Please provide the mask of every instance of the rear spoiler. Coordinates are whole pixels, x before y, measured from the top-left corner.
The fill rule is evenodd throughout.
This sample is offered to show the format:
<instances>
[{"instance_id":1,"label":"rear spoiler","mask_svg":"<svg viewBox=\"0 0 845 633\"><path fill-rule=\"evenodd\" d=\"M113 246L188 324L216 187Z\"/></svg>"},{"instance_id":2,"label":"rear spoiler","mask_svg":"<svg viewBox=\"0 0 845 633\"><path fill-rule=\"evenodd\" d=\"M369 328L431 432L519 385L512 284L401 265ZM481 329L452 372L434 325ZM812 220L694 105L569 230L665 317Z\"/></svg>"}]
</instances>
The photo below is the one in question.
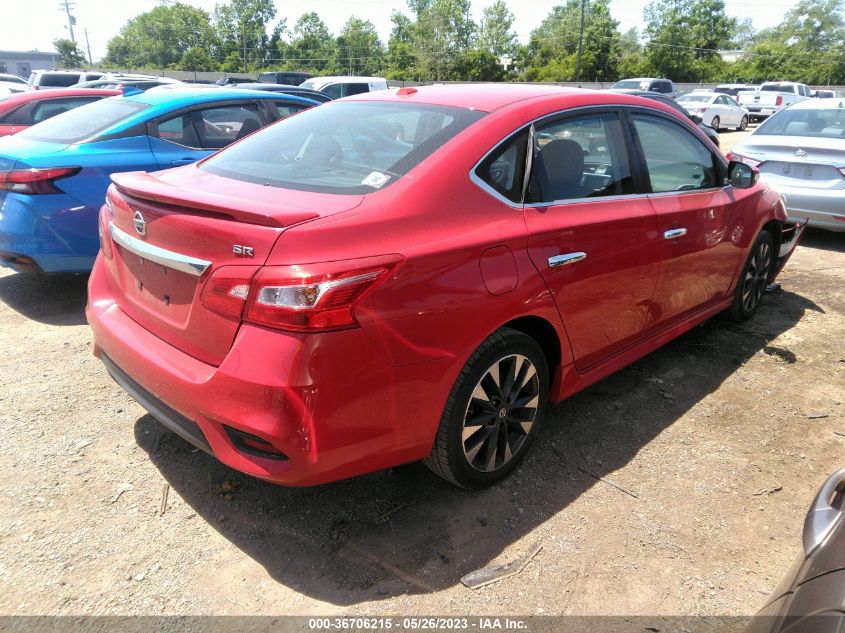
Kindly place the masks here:
<instances>
[{"instance_id":1,"label":"rear spoiler","mask_svg":"<svg viewBox=\"0 0 845 633\"><path fill-rule=\"evenodd\" d=\"M284 203L269 204L232 196L209 193L194 189L186 190L168 183L146 172L112 173L111 179L118 191L127 196L139 199L190 210L195 213L200 212L210 213L226 216L237 221L273 227L286 227L319 217L319 213L285 208Z\"/></svg>"}]
</instances>

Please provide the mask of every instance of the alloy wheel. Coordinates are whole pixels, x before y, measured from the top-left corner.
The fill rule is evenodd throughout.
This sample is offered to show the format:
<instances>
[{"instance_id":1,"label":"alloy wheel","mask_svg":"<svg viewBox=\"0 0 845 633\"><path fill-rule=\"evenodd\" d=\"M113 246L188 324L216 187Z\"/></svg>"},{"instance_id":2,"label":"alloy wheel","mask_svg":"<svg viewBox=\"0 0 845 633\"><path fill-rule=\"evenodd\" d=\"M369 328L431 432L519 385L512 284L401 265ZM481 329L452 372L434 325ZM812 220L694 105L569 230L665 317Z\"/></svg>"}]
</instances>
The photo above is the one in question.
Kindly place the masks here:
<instances>
[{"instance_id":1,"label":"alloy wheel","mask_svg":"<svg viewBox=\"0 0 845 633\"><path fill-rule=\"evenodd\" d=\"M716 115L711 122L711 127L717 131L719 130L720 124L720 118Z\"/></svg>"},{"instance_id":2,"label":"alloy wheel","mask_svg":"<svg viewBox=\"0 0 845 633\"><path fill-rule=\"evenodd\" d=\"M769 243L765 241L761 241L758 246L756 252L749 262L744 281L743 286L742 300L744 309L749 312L753 311L762 297L765 290L767 278L771 263L771 248Z\"/></svg>"},{"instance_id":3,"label":"alloy wheel","mask_svg":"<svg viewBox=\"0 0 845 633\"><path fill-rule=\"evenodd\" d=\"M540 386L539 376L534 366L526 356L519 354L512 354L499 359L490 366L475 386L465 413L462 432L463 451L468 464L474 469L481 472L492 472L509 463L522 447L535 422L540 402L539 394Z\"/></svg>"}]
</instances>

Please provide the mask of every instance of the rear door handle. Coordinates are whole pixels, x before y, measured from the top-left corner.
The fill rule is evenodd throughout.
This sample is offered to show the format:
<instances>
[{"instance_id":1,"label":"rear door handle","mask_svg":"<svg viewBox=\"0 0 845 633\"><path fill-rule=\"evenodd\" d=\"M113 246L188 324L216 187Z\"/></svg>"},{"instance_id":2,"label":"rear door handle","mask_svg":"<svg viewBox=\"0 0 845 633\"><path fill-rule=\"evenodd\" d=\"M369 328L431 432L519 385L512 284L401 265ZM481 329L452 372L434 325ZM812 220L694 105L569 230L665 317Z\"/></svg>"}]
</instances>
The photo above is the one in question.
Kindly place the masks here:
<instances>
[{"instance_id":1,"label":"rear door handle","mask_svg":"<svg viewBox=\"0 0 845 633\"><path fill-rule=\"evenodd\" d=\"M672 239L676 239L683 236L687 234L687 228L676 228L678 229L673 229L665 231L663 235L664 235L664 239L670 240Z\"/></svg>"},{"instance_id":2,"label":"rear door handle","mask_svg":"<svg viewBox=\"0 0 845 633\"><path fill-rule=\"evenodd\" d=\"M181 159L172 160L171 163L173 167L187 165L195 162L197 160L193 158L183 158Z\"/></svg>"},{"instance_id":3,"label":"rear door handle","mask_svg":"<svg viewBox=\"0 0 845 633\"><path fill-rule=\"evenodd\" d=\"M553 268L565 265L572 264L585 259L587 254L583 252L572 252L574 253L563 254L549 258L548 260L549 266Z\"/></svg>"}]
</instances>

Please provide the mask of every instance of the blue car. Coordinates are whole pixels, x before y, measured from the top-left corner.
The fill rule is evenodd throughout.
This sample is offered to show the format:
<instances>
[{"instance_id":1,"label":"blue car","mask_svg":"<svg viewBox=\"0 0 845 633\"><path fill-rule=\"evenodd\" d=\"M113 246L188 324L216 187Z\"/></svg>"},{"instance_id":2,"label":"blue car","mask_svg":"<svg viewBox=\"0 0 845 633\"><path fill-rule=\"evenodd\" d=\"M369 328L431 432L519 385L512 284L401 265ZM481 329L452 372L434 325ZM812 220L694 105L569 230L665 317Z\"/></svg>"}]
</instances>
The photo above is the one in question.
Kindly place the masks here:
<instances>
[{"instance_id":1,"label":"blue car","mask_svg":"<svg viewBox=\"0 0 845 633\"><path fill-rule=\"evenodd\" d=\"M99 247L97 219L112 173L131 171L155 171L192 163L272 122L318 104L311 99L268 92L231 89L155 89L142 94L104 99L57 116L15 135L0 140L0 263L21 272L90 272Z\"/></svg>"}]
</instances>

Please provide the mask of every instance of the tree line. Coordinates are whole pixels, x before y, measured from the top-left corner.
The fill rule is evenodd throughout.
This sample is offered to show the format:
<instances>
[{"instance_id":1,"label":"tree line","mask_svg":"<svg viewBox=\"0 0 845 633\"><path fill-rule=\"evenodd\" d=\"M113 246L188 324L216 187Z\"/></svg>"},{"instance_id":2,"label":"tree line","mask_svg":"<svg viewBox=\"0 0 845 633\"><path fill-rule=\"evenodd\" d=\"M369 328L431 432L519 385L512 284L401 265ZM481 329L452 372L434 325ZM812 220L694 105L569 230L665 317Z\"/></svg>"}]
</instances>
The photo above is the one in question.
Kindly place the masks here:
<instances>
[{"instance_id":1,"label":"tree line","mask_svg":"<svg viewBox=\"0 0 845 633\"><path fill-rule=\"evenodd\" d=\"M202 71L253 72L267 69L304 71L319 75L334 74L377 75L392 79L422 81L573 81L578 71L579 34L583 32L579 77L586 81L610 81L633 76L664 76L679 82L757 82L768 79L796 80L812 84L845 84L845 23L842 0L800 0L776 27L755 31L750 20L741 21L726 15L724 0L654 0L646 7L644 29L621 32L610 10L610 0L568 0L554 7L522 45L513 28L514 16L504 0L486 6L478 23L470 17L470 0L407 0L408 13L393 11L389 40L384 44L371 21L350 17L337 35L333 35L316 12L306 13L290 26L285 18L278 19L274 0L233 0L217 5L212 13L180 2L164 3L129 20L109 42L101 67ZM57 40L55 46L69 66L80 66L85 59L72 42ZM718 51L741 51L735 61L725 61Z\"/></svg>"}]
</instances>

